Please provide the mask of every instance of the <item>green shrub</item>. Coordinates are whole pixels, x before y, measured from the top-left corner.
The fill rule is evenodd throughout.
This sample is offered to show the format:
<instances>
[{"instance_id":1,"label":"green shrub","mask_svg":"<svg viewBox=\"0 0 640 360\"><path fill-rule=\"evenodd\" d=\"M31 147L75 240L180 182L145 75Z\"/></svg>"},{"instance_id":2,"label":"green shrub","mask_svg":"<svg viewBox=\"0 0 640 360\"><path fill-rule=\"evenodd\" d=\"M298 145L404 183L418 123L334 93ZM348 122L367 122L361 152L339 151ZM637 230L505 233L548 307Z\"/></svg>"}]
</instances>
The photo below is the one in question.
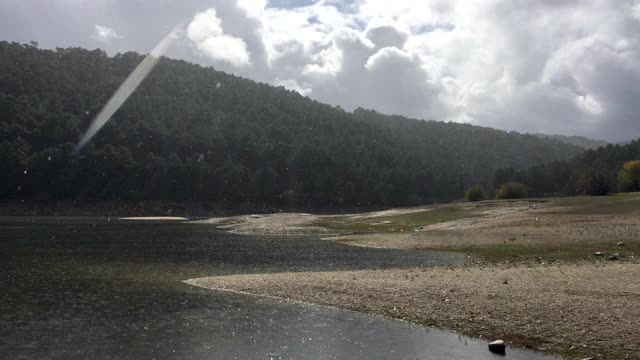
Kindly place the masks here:
<instances>
[{"instance_id":1,"label":"green shrub","mask_svg":"<svg viewBox=\"0 0 640 360\"><path fill-rule=\"evenodd\" d=\"M632 192L637 191L637 187L635 183L630 177L628 173L627 173L623 170L621 170L618 175L618 179L619 191L622 192Z\"/></svg>"},{"instance_id":2,"label":"green shrub","mask_svg":"<svg viewBox=\"0 0 640 360\"><path fill-rule=\"evenodd\" d=\"M465 199L470 202L476 202L484 200L485 198L484 192L482 190L479 186L473 186L468 189L465 193Z\"/></svg>"},{"instance_id":3,"label":"green shrub","mask_svg":"<svg viewBox=\"0 0 640 360\"><path fill-rule=\"evenodd\" d=\"M528 195L528 188L524 184L517 182L508 182L500 186L496 193L496 199L517 199L526 198Z\"/></svg>"},{"instance_id":4,"label":"green shrub","mask_svg":"<svg viewBox=\"0 0 640 360\"><path fill-rule=\"evenodd\" d=\"M618 177L618 181L621 192L629 192L640 191L640 160L633 160L635 161L630 161L624 164L623 168L620 171Z\"/></svg>"},{"instance_id":5,"label":"green shrub","mask_svg":"<svg viewBox=\"0 0 640 360\"><path fill-rule=\"evenodd\" d=\"M608 179L604 175L594 169L590 169L583 173L579 180L578 186L580 191L584 194L595 196L601 196L609 194L609 184Z\"/></svg>"}]
</instances>

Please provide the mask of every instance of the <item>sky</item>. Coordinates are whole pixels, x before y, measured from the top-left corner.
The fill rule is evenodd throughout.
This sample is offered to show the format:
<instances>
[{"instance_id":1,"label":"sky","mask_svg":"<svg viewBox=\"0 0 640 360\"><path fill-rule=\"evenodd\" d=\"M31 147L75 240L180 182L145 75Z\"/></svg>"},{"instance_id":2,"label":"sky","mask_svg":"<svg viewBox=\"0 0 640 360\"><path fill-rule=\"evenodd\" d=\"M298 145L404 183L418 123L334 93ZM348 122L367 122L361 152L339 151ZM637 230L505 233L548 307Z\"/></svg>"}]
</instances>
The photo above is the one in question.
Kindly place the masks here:
<instances>
[{"instance_id":1,"label":"sky","mask_svg":"<svg viewBox=\"0 0 640 360\"><path fill-rule=\"evenodd\" d=\"M132 50L147 54L174 28L179 28L179 36L166 54L255 80L285 87L322 102L340 106L348 111L360 107L422 119L462 122L520 132L579 135L616 142L640 137L640 0L315 0L3 0L0 4L0 39L21 42L37 41L42 48L78 46L91 49L100 48L111 54Z\"/></svg>"}]
</instances>

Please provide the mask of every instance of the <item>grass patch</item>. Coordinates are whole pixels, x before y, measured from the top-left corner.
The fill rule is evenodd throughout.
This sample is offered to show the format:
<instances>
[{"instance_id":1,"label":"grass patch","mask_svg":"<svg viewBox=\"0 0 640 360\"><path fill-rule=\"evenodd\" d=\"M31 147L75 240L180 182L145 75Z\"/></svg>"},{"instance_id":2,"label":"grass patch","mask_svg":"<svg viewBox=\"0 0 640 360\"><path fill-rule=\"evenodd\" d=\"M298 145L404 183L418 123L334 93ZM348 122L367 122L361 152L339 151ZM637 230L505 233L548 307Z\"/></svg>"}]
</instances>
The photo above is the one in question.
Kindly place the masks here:
<instances>
[{"instance_id":1,"label":"grass patch","mask_svg":"<svg viewBox=\"0 0 640 360\"><path fill-rule=\"evenodd\" d=\"M604 215L627 214L631 211L640 211L640 193L622 193L605 196L583 196L560 198L554 200L554 206L569 206L573 209L563 209L561 214L578 215Z\"/></svg>"},{"instance_id":2,"label":"grass patch","mask_svg":"<svg viewBox=\"0 0 640 360\"><path fill-rule=\"evenodd\" d=\"M438 223L479 216L478 214L474 214L460 207L452 206L437 208L412 213L378 217L356 218L351 216L324 217L315 224L343 233L389 233L411 231L420 227Z\"/></svg>"},{"instance_id":3,"label":"grass patch","mask_svg":"<svg viewBox=\"0 0 640 360\"><path fill-rule=\"evenodd\" d=\"M430 251L447 251L463 253L475 256L490 262L502 262L506 261L515 262L548 261L562 260L567 261L588 260L605 259L612 254L617 253L626 256L640 251L640 245L636 244L633 246L619 247L615 244L607 243L565 244L518 244L508 243L506 244L493 244L474 246L464 246L440 247L436 249L419 247L415 250ZM606 256L600 257L594 257L595 252L601 252Z\"/></svg>"}]
</instances>

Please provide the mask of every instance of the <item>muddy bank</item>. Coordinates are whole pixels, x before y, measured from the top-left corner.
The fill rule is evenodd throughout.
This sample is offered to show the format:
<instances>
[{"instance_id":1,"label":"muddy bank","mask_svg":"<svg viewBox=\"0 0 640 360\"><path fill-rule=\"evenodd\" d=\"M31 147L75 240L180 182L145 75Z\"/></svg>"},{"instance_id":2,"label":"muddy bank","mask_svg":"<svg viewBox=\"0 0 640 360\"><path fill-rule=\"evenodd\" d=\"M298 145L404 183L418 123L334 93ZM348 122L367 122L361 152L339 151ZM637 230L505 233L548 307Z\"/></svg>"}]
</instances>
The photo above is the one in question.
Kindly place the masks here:
<instances>
[{"instance_id":1,"label":"muddy bank","mask_svg":"<svg viewBox=\"0 0 640 360\"><path fill-rule=\"evenodd\" d=\"M489 338L504 338L516 345L581 357L594 356L599 359L640 359L640 282L640 264L574 264L557 266L497 267L418 268L411 270L380 270L242 275L202 278L186 281L191 284L211 289L221 289L297 300L387 316L474 336Z\"/></svg>"}]
</instances>

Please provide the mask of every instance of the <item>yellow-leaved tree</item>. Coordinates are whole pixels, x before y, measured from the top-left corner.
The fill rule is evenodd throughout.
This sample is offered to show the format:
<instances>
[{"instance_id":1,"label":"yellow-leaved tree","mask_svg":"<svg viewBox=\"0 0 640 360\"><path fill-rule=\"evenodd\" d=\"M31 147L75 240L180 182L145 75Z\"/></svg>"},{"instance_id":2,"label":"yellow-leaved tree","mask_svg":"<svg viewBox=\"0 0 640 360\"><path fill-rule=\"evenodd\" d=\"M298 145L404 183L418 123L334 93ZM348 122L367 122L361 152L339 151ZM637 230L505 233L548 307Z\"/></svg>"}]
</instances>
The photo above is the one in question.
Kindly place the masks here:
<instances>
[{"instance_id":1,"label":"yellow-leaved tree","mask_svg":"<svg viewBox=\"0 0 640 360\"><path fill-rule=\"evenodd\" d=\"M633 160L625 163L623 167L620 171L618 175L619 186L621 192L627 192L640 191L640 160Z\"/></svg>"}]
</instances>

